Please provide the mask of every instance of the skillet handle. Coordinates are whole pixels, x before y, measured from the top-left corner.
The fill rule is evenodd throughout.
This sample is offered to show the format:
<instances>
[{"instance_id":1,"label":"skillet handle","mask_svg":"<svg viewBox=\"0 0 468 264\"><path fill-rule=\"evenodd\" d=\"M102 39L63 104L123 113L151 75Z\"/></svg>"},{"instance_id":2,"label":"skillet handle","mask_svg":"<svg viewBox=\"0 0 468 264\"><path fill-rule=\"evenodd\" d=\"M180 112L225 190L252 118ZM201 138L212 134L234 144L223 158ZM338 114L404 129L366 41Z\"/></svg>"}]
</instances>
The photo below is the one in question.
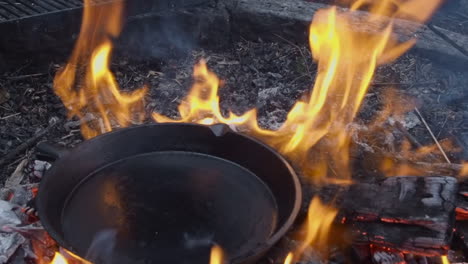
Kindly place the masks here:
<instances>
[{"instance_id":1,"label":"skillet handle","mask_svg":"<svg viewBox=\"0 0 468 264\"><path fill-rule=\"evenodd\" d=\"M64 147L56 145L46 141L41 141L43 142L38 143L36 147L36 155L38 159L50 162L52 162L60 158L68 152L69 150Z\"/></svg>"}]
</instances>

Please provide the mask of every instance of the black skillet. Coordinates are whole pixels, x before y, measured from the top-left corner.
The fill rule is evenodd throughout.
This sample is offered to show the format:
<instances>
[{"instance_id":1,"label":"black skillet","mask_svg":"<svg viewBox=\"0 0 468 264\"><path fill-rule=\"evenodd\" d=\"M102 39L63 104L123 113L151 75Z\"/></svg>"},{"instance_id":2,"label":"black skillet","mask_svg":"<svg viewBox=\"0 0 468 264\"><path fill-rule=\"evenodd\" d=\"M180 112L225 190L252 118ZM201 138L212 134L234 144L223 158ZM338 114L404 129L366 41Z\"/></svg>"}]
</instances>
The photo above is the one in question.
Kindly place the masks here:
<instances>
[{"instance_id":1,"label":"black skillet","mask_svg":"<svg viewBox=\"0 0 468 264\"><path fill-rule=\"evenodd\" d=\"M209 264L209 251L214 243L223 248L229 263L254 263L288 231L297 215L301 201L301 189L297 176L286 160L266 145L247 136L233 132L225 125L206 126L190 124L170 124L143 125L119 130L85 141L72 150L61 150L44 143L38 145L38 152L55 159L53 165L43 178L36 201L37 210L42 223L50 235L63 247L96 263L176 263Z\"/></svg>"}]
</instances>

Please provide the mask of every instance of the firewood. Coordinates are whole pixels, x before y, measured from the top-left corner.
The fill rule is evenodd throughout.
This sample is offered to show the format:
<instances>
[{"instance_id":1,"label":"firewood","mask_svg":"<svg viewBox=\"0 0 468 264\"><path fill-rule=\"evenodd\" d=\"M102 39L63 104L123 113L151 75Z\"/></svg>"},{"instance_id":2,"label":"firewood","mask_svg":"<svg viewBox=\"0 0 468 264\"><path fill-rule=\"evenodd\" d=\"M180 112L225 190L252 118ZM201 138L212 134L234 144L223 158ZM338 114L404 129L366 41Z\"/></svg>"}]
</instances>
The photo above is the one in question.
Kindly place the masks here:
<instances>
[{"instance_id":1,"label":"firewood","mask_svg":"<svg viewBox=\"0 0 468 264\"><path fill-rule=\"evenodd\" d=\"M225 0L229 3L228 8L232 18L232 30L238 31L243 36L249 36L255 39L259 37L265 38L272 37L276 34L282 35L285 39L297 40L300 35L306 41L307 27L310 23L313 16L318 10L328 8L328 5L301 0L292 0L288 1L280 0ZM451 64L462 64L468 62L468 57L458 48L468 46L468 36L442 29L440 32L436 33L427 26L411 21L400 19L394 20L394 38L400 41L405 41L417 37L418 41L415 46L416 49L423 52L427 55L436 56L437 59L451 61ZM384 17L371 23L367 21L364 23L363 19L369 14L364 11L355 11L350 16L350 28L357 32L373 34L381 34L382 25L384 25L388 22L388 18ZM454 46L439 35L441 31L444 36L454 40L458 47Z\"/></svg>"},{"instance_id":2,"label":"firewood","mask_svg":"<svg viewBox=\"0 0 468 264\"><path fill-rule=\"evenodd\" d=\"M382 248L389 248L403 252L426 256L446 255L451 241L455 217L455 209L457 186L456 178L449 177L392 177L378 183L365 183L350 185L339 200L340 213L338 220L348 224L353 235L353 243L360 245L372 245Z\"/></svg>"}]
</instances>

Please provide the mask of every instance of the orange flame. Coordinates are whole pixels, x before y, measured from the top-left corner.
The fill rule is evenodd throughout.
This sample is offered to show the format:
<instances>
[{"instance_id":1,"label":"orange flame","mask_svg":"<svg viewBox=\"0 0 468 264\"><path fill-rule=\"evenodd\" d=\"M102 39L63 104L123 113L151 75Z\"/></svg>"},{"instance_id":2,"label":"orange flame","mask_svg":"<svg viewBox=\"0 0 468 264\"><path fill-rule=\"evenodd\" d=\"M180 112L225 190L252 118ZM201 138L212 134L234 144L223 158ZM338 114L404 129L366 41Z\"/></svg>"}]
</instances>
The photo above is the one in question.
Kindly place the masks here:
<instances>
[{"instance_id":1,"label":"orange flame","mask_svg":"<svg viewBox=\"0 0 468 264\"><path fill-rule=\"evenodd\" d=\"M292 264L293 258L294 256L292 252L290 252L285 259L284 264Z\"/></svg>"},{"instance_id":2,"label":"orange flame","mask_svg":"<svg viewBox=\"0 0 468 264\"><path fill-rule=\"evenodd\" d=\"M302 228L306 233L306 237L301 240L301 244L297 250L295 255L301 256L308 247L312 247L318 250L324 251L328 244L329 236L332 225L335 218L338 212L336 208L323 204L319 198L314 197L311 202L308 209L308 213L307 220L305 224Z\"/></svg>"},{"instance_id":3,"label":"orange flame","mask_svg":"<svg viewBox=\"0 0 468 264\"><path fill-rule=\"evenodd\" d=\"M464 162L462 165L462 167L459 174L462 177L467 177L468 175L468 162Z\"/></svg>"},{"instance_id":4,"label":"orange flame","mask_svg":"<svg viewBox=\"0 0 468 264\"><path fill-rule=\"evenodd\" d=\"M158 122L192 122L202 124L224 123L248 128L249 133L262 139L279 150L302 168L307 176L317 184L327 180L350 181L349 154L353 129L349 125L356 115L368 89L377 66L397 58L414 44L414 39L404 43L399 43L392 38L393 21L382 19L381 14L392 18L409 17L420 22L426 20L439 4L441 0L421 1L423 0L399 1L359 1L355 2L350 10L339 12L335 7L317 11L310 28L309 41L314 60L318 62L318 72L310 97L305 101L298 102L291 110L284 124L276 132L260 128L257 123L256 110L252 109L240 117L230 112L227 117L223 116L220 109L218 92L220 81L214 73L208 70L204 60L194 67L194 76L196 81L186 99L179 107L180 119L176 120L154 113L153 118ZM351 30L351 14L365 5L372 12L368 17L364 17L363 23L373 23L374 19L381 18L381 34L370 35ZM312 162L308 155L313 147L315 158Z\"/></svg>"},{"instance_id":5,"label":"orange flame","mask_svg":"<svg viewBox=\"0 0 468 264\"><path fill-rule=\"evenodd\" d=\"M258 125L256 109L251 110L240 116L233 113L223 115L220 109L218 91L222 81L208 69L205 61L200 61L194 68L195 83L184 101L179 107L180 119L175 120L154 112L153 117L156 122L187 122L207 125L217 123L233 125L238 129L244 129L277 149L302 169L302 173L315 183L319 184L328 181L350 182L351 176L349 157L353 127L349 126L358 112L378 66L393 60L405 52L414 44L414 39L401 43L392 38L394 18L407 18L420 22L425 21L442 1L439 0L381 0L359 0L354 2L349 10L339 10L335 7L317 11L309 30L309 43L314 59L318 65L317 76L308 99L295 104L283 125L276 131L264 129ZM112 130L114 126L127 126L144 118L144 103L145 87L130 93L121 92L109 67L109 60L112 48L111 38L118 36L121 30L123 1L117 1L105 6L91 6L92 0L85 0L82 28L75 48L69 62L57 75L54 81L55 91L69 111L69 116L83 119L88 112L96 116L93 121L82 124L82 134L86 139ZM304 227L306 236L295 254L290 253L285 260L285 264L292 262L294 256L301 256L309 245L323 250L327 246L329 231L338 210L322 204L317 197L310 202L307 221ZM354 12L362 9L370 11L370 15L362 17L362 25L374 24L378 21L380 32L374 35L353 31L351 26ZM221 264L223 258L221 248L214 246L209 259L211 264ZM390 160L381 165L383 169L393 167ZM428 148L423 153L432 151ZM313 149L313 160L310 154Z\"/></svg>"},{"instance_id":6,"label":"orange flame","mask_svg":"<svg viewBox=\"0 0 468 264\"><path fill-rule=\"evenodd\" d=\"M64 256L63 256L58 252L56 252L54 257L51 263L52 264L68 264L68 262Z\"/></svg>"},{"instance_id":7,"label":"orange flame","mask_svg":"<svg viewBox=\"0 0 468 264\"><path fill-rule=\"evenodd\" d=\"M219 246L215 245L214 245L211 250L210 257L210 264L222 264L223 262L223 252L221 248Z\"/></svg>"},{"instance_id":8,"label":"orange flame","mask_svg":"<svg viewBox=\"0 0 468 264\"><path fill-rule=\"evenodd\" d=\"M111 38L119 35L121 30L121 18L123 6L123 1L114 1L109 4L94 7L91 0L85 0L83 19L80 35L68 64L56 75L54 82L54 90L69 111L69 116L84 119L86 115L92 114L94 120L82 123L81 128L84 138L91 138L102 133L111 131L114 126L124 127L136 122L141 122L144 117L143 98L147 89L143 88L129 93L122 93L119 89L114 77L109 68L109 59L112 47Z\"/></svg>"},{"instance_id":9,"label":"orange flame","mask_svg":"<svg viewBox=\"0 0 468 264\"><path fill-rule=\"evenodd\" d=\"M53 259L50 263L48 262L46 263L51 264L92 264L92 263L78 256L71 252L64 249L60 249L60 252L55 252L55 254Z\"/></svg>"},{"instance_id":10,"label":"orange flame","mask_svg":"<svg viewBox=\"0 0 468 264\"><path fill-rule=\"evenodd\" d=\"M196 81L186 98L186 102L181 103L178 108L181 118L177 120L172 119L157 113L153 113L153 118L158 122L180 122L197 123L207 125L218 123L232 124L239 125L245 124L249 119L254 121L255 113L255 109L241 116L238 116L233 113L229 113L228 117L224 117L221 112L219 102L218 90L221 82L217 76L212 72L208 70L205 60L201 60L194 68L193 76Z\"/></svg>"}]
</instances>

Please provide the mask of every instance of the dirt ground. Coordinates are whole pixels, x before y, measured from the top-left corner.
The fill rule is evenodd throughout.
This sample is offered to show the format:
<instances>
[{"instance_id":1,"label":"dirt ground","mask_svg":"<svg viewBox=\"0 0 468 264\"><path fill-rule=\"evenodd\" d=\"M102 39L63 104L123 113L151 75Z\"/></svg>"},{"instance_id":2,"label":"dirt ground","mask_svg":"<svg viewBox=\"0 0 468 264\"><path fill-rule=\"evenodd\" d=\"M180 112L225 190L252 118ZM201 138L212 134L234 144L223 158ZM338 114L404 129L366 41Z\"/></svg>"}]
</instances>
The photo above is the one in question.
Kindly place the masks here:
<instances>
[{"instance_id":1,"label":"dirt ground","mask_svg":"<svg viewBox=\"0 0 468 264\"><path fill-rule=\"evenodd\" d=\"M220 91L222 109L241 113L254 107L259 108L259 121L262 126L273 129L278 128L285 119L289 110L297 100L309 90L315 77L316 68L306 47L299 47L291 43L269 43L244 41L236 43L222 51L203 50L199 49L183 56L162 61L136 60L124 54L117 54L113 57L112 68L123 90L130 90L141 87L146 84L150 88L146 101L146 110L148 115L154 111L170 116L177 116L177 106L183 99L191 85L193 65L202 58L208 61L208 66L225 82ZM454 161L468 158L468 104L464 103L468 96L468 73L460 69L455 69L446 65L439 65L409 52L390 65L379 68L361 111L360 117L363 121L370 120L375 113L381 110L385 92L390 87L396 88L401 99L409 99L419 110L435 136L440 140L447 138L452 139L462 150L457 156L453 156ZM65 63L57 60L41 67L27 65L14 71L4 73L0 79L0 157L8 154L37 133L46 128L52 118L58 118L58 124L45 134L41 140L47 140L71 147L82 140L76 120L69 120L60 99L53 93L52 84L54 72ZM32 153L34 145L30 145L25 152L20 153L0 167L0 178L4 179L10 175L20 160ZM422 122L416 121L415 125L410 125L409 132L422 144L432 144L433 140L427 128Z\"/></svg>"}]
</instances>

